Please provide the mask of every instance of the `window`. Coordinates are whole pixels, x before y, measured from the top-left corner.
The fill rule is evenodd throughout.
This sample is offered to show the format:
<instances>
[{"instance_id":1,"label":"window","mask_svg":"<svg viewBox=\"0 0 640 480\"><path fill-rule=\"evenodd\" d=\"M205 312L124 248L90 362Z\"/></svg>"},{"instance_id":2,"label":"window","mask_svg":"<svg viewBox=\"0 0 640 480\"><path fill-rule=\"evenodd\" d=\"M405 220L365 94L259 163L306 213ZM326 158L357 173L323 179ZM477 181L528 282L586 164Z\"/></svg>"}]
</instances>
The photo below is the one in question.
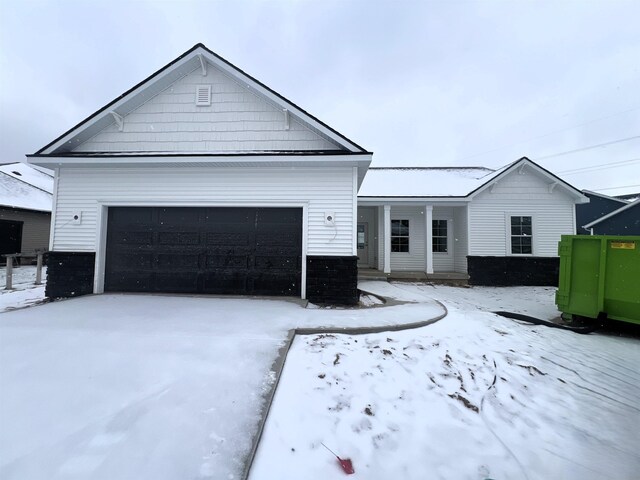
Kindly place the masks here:
<instances>
[{"instance_id":1,"label":"window","mask_svg":"<svg viewBox=\"0 0 640 480\"><path fill-rule=\"evenodd\" d=\"M510 216L511 228L511 254L532 254L532 216Z\"/></svg>"},{"instance_id":2,"label":"window","mask_svg":"<svg viewBox=\"0 0 640 480\"><path fill-rule=\"evenodd\" d=\"M409 253L409 220L391 220L391 252L402 252Z\"/></svg>"},{"instance_id":3,"label":"window","mask_svg":"<svg viewBox=\"0 0 640 480\"><path fill-rule=\"evenodd\" d=\"M432 251L435 253L448 253L447 225L447 220L432 220Z\"/></svg>"}]
</instances>

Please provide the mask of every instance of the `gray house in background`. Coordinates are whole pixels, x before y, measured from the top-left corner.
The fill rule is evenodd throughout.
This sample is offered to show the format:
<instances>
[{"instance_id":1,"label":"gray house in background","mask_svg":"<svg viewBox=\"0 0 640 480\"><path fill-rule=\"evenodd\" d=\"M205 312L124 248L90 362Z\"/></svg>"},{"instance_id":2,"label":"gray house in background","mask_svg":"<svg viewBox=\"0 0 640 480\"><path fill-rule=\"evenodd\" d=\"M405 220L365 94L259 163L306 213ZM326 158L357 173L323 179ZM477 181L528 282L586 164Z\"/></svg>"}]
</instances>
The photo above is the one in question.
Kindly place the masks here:
<instances>
[{"instance_id":1,"label":"gray house in background","mask_svg":"<svg viewBox=\"0 0 640 480\"><path fill-rule=\"evenodd\" d=\"M11 253L32 253L37 249L46 249L49 245L49 238L54 180L52 175L47 170L20 163L13 163L0 166L0 255Z\"/></svg>"},{"instance_id":2,"label":"gray house in background","mask_svg":"<svg viewBox=\"0 0 640 480\"><path fill-rule=\"evenodd\" d=\"M592 233L585 226L629 204L628 201L587 190L581 192L590 199L589 203L576 204L576 233L587 235Z\"/></svg>"},{"instance_id":3,"label":"gray house in background","mask_svg":"<svg viewBox=\"0 0 640 480\"><path fill-rule=\"evenodd\" d=\"M640 235L640 198L638 200L623 206L612 212L586 225L585 228L596 235Z\"/></svg>"}]
</instances>

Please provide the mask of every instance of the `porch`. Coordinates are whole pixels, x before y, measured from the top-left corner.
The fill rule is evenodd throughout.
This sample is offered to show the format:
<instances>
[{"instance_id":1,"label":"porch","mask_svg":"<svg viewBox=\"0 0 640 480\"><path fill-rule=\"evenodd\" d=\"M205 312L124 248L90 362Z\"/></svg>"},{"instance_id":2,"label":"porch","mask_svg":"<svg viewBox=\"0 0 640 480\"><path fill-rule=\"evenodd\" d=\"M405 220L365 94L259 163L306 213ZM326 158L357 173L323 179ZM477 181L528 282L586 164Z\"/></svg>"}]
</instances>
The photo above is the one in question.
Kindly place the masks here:
<instances>
[{"instance_id":1,"label":"porch","mask_svg":"<svg viewBox=\"0 0 640 480\"><path fill-rule=\"evenodd\" d=\"M358 281L375 280L382 280L387 281L398 280L426 282L440 284L463 286L468 285L468 275L465 273L451 272L436 272L429 275L423 271L398 271L389 273L385 273L379 270L372 268L358 268Z\"/></svg>"},{"instance_id":2,"label":"porch","mask_svg":"<svg viewBox=\"0 0 640 480\"><path fill-rule=\"evenodd\" d=\"M425 203L409 200L395 201L389 200L358 201L357 246L359 276L365 278L383 278L436 281L467 281L468 233L468 207L466 202L452 200L439 202Z\"/></svg>"}]
</instances>

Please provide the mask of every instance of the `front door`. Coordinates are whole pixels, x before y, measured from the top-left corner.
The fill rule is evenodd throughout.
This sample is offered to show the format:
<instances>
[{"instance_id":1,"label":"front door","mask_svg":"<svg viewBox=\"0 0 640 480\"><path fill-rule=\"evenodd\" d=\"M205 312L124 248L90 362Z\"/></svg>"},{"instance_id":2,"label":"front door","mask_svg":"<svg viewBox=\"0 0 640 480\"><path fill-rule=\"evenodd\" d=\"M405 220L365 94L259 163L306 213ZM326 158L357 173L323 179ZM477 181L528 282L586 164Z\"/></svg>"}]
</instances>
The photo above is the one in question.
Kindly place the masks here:
<instances>
[{"instance_id":1,"label":"front door","mask_svg":"<svg viewBox=\"0 0 640 480\"><path fill-rule=\"evenodd\" d=\"M369 262L368 249L368 223L357 223L357 246L358 266L368 266Z\"/></svg>"}]
</instances>

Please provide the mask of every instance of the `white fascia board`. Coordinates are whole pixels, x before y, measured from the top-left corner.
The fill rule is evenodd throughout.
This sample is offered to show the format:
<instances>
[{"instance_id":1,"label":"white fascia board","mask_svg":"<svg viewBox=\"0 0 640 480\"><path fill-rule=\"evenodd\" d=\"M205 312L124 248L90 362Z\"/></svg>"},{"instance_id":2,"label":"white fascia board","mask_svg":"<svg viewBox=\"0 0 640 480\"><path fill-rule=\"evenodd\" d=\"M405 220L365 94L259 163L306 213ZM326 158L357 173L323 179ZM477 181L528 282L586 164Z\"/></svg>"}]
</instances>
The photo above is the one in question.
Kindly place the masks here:
<instances>
[{"instance_id":1,"label":"white fascia board","mask_svg":"<svg viewBox=\"0 0 640 480\"><path fill-rule=\"evenodd\" d=\"M276 164L297 165L306 166L334 164L345 166L356 166L366 171L372 159L371 154L357 155L346 154L342 155L302 155L218 155L214 156L198 155L164 155L152 156L148 155L114 156L33 156L27 158L27 163L50 168L69 167L114 166L148 166L185 164L216 165L225 165L232 166L236 164L258 166L262 165L269 166Z\"/></svg>"},{"instance_id":2,"label":"white fascia board","mask_svg":"<svg viewBox=\"0 0 640 480\"><path fill-rule=\"evenodd\" d=\"M362 197L358 196L358 206L381 206L388 204L402 206L419 206L423 207L426 204L438 204L438 206L463 206L470 202L470 199L458 197L454 198L450 197L377 197Z\"/></svg>"}]
</instances>

